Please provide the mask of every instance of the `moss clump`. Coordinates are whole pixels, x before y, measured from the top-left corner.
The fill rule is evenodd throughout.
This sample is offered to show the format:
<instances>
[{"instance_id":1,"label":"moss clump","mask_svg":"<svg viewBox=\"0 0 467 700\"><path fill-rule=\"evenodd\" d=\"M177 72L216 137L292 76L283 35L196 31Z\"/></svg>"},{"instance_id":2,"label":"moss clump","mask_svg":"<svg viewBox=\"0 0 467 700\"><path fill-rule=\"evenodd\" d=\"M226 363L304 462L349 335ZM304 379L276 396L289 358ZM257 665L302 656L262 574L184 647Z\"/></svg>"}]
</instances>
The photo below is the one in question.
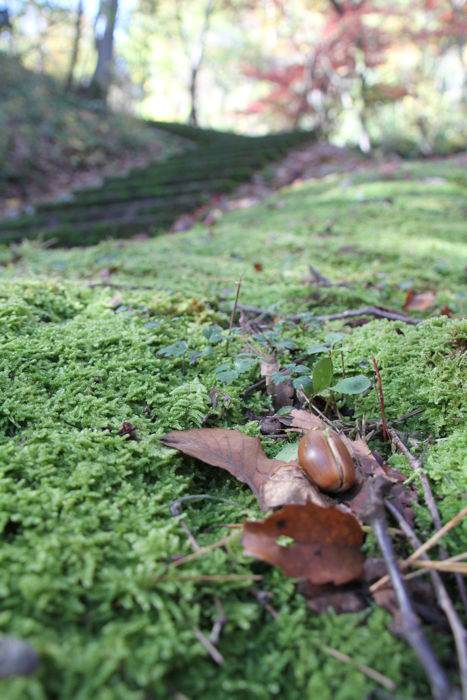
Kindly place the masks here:
<instances>
[{"instance_id":1,"label":"moss clump","mask_svg":"<svg viewBox=\"0 0 467 700\"><path fill-rule=\"evenodd\" d=\"M356 372L364 361L370 367L370 357L374 354L380 367L388 419L396 419L416 409L420 409L421 413L404 424L408 430L417 430L435 438L443 437L465 424L465 406L460 386L466 369L464 349L467 343L467 321L451 321L442 316L413 327L388 321L372 322L353 331L344 344L345 360L347 367ZM375 391L355 402L357 414L375 418L379 413L378 401Z\"/></svg>"},{"instance_id":2,"label":"moss clump","mask_svg":"<svg viewBox=\"0 0 467 700\"><path fill-rule=\"evenodd\" d=\"M419 439L433 438L426 461L444 521L457 509L462 473L462 415L458 397L464 324L439 317L415 328L379 321L351 330L337 323L322 327L310 317L366 302L401 307L407 283L418 289L434 285L440 302L458 310L461 299L461 188L447 177L445 186L418 182L424 175L415 163L412 179L386 183L370 173L353 181L333 179L281 193L282 209L265 204L227 215L216 227L144 242L108 242L82 250L43 250L38 244L24 243L12 257L6 248L1 254L0 427L1 631L27 639L38 649L43 663L34 678L2 681L2 694L12 700L48 698L114 700L185 696L189 698L330 698L360 700L375 686L369 678L324 653L327 644L388 675L397 685L398 697L409 699L429 694L421 671L411 651L388 631L389 615L373 606L358 615L311 614L292 581L277 571L243 556L238 540L171 571L171 558L191 552L180 519L185 521L203 546L227 534L226 525L259 515L253 494L225 473L190 461L160 446L158 436L169 429L211 425L238 427L253 435L259 426L250 418L268 407L268 399L260 391L244 399L243 393L259 376L252 348L273 347L283 366L324 338L328 331L344 330L343 350L347 372L372 374L368 356L374 352L382 368L388 414L394 418L417 406L424 410L403 426ZM244 273L241 302L308 314L305 324L277 323L267 332L227 333L236 279ZM226 663L217 668L195 636L194 627L208 634L218 613L215 599L221 600L227 621L218 644ZM303 282L308 263L318 266L324 274L349 286L322 290ZM378 417L377 403L373 393L344 401L357 416ZM252 595L252 585L269 592L280 617L273 619ZM172 517L169 507L176 498L196 494L211 497L185 502L182 516ZM110 268L115 289L88 285ZM453 554L459 552L466 534L459 528L447 542ZM439 634L434 644L448 665L453 652ZM137 441L118 435L123 420L134 423ZM250 579L211 581L200 576L264 576L258 583ZM431 530L424 508L417 518L424 535ZM395 200L386 206L370 200L386 192ZM278 447L264 440L271 455ZM443 215L433 216L433 202ZM310 369L317 356L307 356Z\"/></svg>"}]
</instances>

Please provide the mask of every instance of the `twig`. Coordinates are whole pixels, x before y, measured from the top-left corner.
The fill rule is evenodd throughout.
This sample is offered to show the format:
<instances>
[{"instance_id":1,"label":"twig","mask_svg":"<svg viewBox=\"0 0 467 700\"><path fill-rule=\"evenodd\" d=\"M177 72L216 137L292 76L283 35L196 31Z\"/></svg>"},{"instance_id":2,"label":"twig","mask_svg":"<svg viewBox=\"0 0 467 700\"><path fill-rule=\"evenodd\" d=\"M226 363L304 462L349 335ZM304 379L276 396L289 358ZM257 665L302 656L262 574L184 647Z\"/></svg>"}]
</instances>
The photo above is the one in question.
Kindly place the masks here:
<instances>
[{"instance_id":1,"label":"twig","mask_svg":"<svg viewBox=\"0 0 467 700\"><path fill-rule=\"evenodd\" d=\"M418 568L435 570L440 572L459 573L462 575L467 575L467 564L450 559L446 560L436 561L422 561L416 560L411 562L411 566Z\"/></svg>"},{"instance_id":2,"label":"twig","mask_svg":"<svg viewBox=\"0 0 467 700\"><path fill-rule=\"evenodd\" d=\"M230 337L234 322L238 306L238 303L240 292L242 281L242 277L240 277L237 283L235 300L231 315L229 324L228 335L226 345L226 351L229 345Z\"/></svg>"},{"instance_id":3,"label":"twig","mask_svg":"<svg viewBox=\"0 0 467 700\"><path fill-rule=\"evenodd\" d=\"M104 287L121 290L147 290L154 291L154 286L146 285L138 285L126 284L122 283L120 284L102 281L90 282L88 285L89 288Z\"/></svg>"},{"instance_id":4,"label":"twig","mask_svg":"<svg viewBox=\"0 0 467 700\"><path fill-rule=\"evenodd\" d=\"M431 685L432 693L435 700L446 700L453 697L449 681L446 674L435 655L425 635L413 608L407 588L397 564L391 539L388 532L383 502L384 491L388 486L387 480L382 477L376 477L371 483L368 503L365 518L372 526L386 564L400 611L400 624L401 634L413 649L419 660Z\"/></svg>"},{"instance_id":5,"label":"twig","mask_svg":"<svg viewBox=\"0 0 467 700\"><path fill-rule=\"evenodd\" d=\"M251 592L258 602L274 619L278 619L280 614L268 601L270 594L266 591L253 588Z\"/></svg>"},{"instance_id":6,"label":"twig","mask_svg":"<svg viewBox=\"0 0 467 700\"><path fill-rule=\"evenodd\" d=\"M401 567L405 569L413 561L417 560L439 541L443 536L463 520L463 518L467 516L467 506L449 521L441 529L436 532L424 543L419 546L411 556L401 563ZM378 590L388 582L389 578L387 574L370 586L370 592L374 592Z\"/></svg>"},{"instance_id":7,"label":"twig","mask_svg":"<svg viewBox=\"0 0 467 700\"><path fill-rule=\"evenodd\" d=\"M341 662L349 664L353 666L362 673L378 683L388 690L393 692L396 688L396 684L391 679L372 668L364 664L360 664L346 654L343 653L331 647L324 645L321 648L328 654L332 656Z\"/></svg>"},{"instance_id":8,"label":"twig","mask_svg":"<svg viewBox=\"0 0 467 700\"><path fill-rule=\"evenodd\" d=\"M446 588L439 573L435 571L429 572L432 581L438 603L445 614L453 634L457 653L464 699L467 698L467 633L457 612L449 596ZM408 522L392 503L386 499L385 505L407 537L411 542L415 550L420 550L422 544ZM418 556L427 562L430 560L425 552Z\"/></svg>"},{"instance_id":9,"label":"twig","mask_svg":"<svg viewBox=\"0 0 467 700\"><path fill-rule=\"evenodd\" d=\"M266 384L266 380L267 379L263 378L262 379L256 382L248 387L242 392L241 396L242 398L246 398L252 394L257 390L262 388Z\"/></svg>"},{"instance_id":10,"label":"twig","mask_svg":"<svg viewBox=\"0 0 467 700\"><path fill-rule=\"evenodd\" d=\"M436 528L437 529L441 529L441 521L439 511L435 502L428 479L423 470L420 460L411 453L402 441L399 435L395 429L391 428L389 431L390 438L395 446L407 459L411 468L419 474L423 489L425 500Z\"/></svg>"},{"instance_id":11,"label":"twig","mask_svg":"<svg viewBox=\"0 0 467 700\"><path fill-rule=\"evenodd\" d=\"M204 647L215 663L219 665L223 665L224 661L224 657L220 653L208 637L206 637L202 631L198 627L193 628L193 632L198 640Z\"/></svg>"},{"instance_id":12,"label":"twig","mask_svg":"<svg viewBox=\"0 0 467 700\"><path fill-rule=\"evenodd\" d=\"M389 440L389 435L388 426L385 413L385 406L383 386L382 380L378 364L374 355L371 355L371 357L377 382L379 403L380 405L381 421L383 437L385 440Z\"/></svg>"},{"instance_id":13,"label":"twig","mask_svg":"<svg viewBox=\"0 0 467 700\"><path fill-rule=\"evenodd\" d=\"M330 279L324 276L320 273L318 269L311 265L308 266L310 276L312 281L314 281L317 285L325 287L330 287L334 286Z\"/></svg>"},{"instance_id":14,"label":"twig","mask_svg":"<svg viewBox=\"0 0 467 700\"><path fill-rule=\"evenodd\" d=\"M424 319L418 319L407 316L398 312L374 306L366 306L358 309L353 309L329 315L320 315L311 317L311 320L320 322L344 319L358 317L368 315L395 321L400 321L412 325L417 325ZM271 311L254 306L239 304L237 308L247 313L252 313L261 316L272 318L281 317L287 320L295 322L299 322L303 321L303 313L289 316L281 314L280 312Z\"/></svg>"},{"instance_id":15,"label":"twig","mask_svg":"<svg viewBox=\"0 0 467 700\"><path fill-rule=\"evenodd\" d=\"M407 459L411 467L420 477L425 501L430 512L435 527L438 531L442 530L442 525L439 511L434 498L428 478L424 471L420 460L411 453L401 440L399 434L394 429L390 429L389 433L393 443ZM465 610L467 610L467 595L464 582L459 574L455 574L456 582ZM445 558L448 554L444 548L441 553Z\"/></svg>"},{"instance_id":16,"label":"twig","mask_svg":"<svg viewBox=\"0 0 467 700\"><path fill-rule=\"evenodd\" d=\"M177 567L184 564L195 560L207 553L214 550L219 548L239 538L239 534L234 533L222 538L216 542L201 548L191 554L187 555L184 557L171 562L170 567Z\"/></svg>"},{"instance_id":17,"label":"twig","mask_svg":"<svg viewBox=\"0 0 467 700\"><path fill-rule=\"evenodd\" d=\"M371 315L376 317L396 321L400 321L412 325L416 325L420 323L422 319L415 319L395 311L393 311L373 306L367 306L353 310L349 310L342 312L329 315L316 316L315 319L321 321L327 321L343 319L357 317L367 315Z\"/></svg>"},{"instance_id":18,"label":"twig","mask_svg":"<svg viewBox=\"0 0 467 700\"><path fill-rule=\"evenodd\" d=\"M217 612L217 615L214 621L212 629L210 634L209 639L212 644L217 644L219 641L220 635L223 628L227 621L226 615L220 599L216 596L214 600Z\"/></svg>"},{"instance_id":19,"label":"twig","mask_svg":"<svg viewBox=\"0 0 467 700\"><path fill-rule=\"evenodd\" d=\"M170 512L173 517L181 516L182 512L182 504L187 501L212 500L228 501L222 498L213 496L206 494L196 494L194 495L188 495L172 501L170 505ZM185 522L181 519L180 525L184 531L191 546L196 552L201 548L195 537Z\"/></svg>"},{"instance_id":20,"label":"twig","mask_svg":"<svg viewBox=\"0 0 467 700\"><path fill-rule=\"evenodd\" d=\"M240 574L228 574L224 575L182 575L172 576L164 575L156 577L157 582L164 581L180 581L207 582L219 583L241 581L258 581L263 579L263 576L259 575L248 574L244 575Z\"/></svg>"}]
</instances>

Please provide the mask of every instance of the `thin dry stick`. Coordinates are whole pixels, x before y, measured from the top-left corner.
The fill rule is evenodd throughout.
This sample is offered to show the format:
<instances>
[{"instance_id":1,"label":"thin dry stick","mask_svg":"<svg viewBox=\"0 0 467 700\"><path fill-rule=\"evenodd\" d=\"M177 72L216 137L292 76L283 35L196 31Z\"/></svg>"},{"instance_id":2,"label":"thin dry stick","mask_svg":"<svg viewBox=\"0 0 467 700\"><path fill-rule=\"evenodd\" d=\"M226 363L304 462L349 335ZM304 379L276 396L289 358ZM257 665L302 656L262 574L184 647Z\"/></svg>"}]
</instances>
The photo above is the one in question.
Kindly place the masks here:
<instances>
[{"instance_id":1,"label":"thin dry stick","mask_svg":"<svg viewBox=\"0 0 467 700\"><path fill-rule=\"evenodd\" d=\"M219 548L239 538L239 534L234 533L222 538L216 542L201 548L191 554L187 555L180 559L171 562L170 567L177 567L181 565L195 560L209 552Z\"/></svg>"},{"instance_id":2,"label":"thin dry stick","mask_svg":"<svg viewBox=\"0 0 467 700\"><path fill-rule=\"evenodd\" d=\"M231 315L229 325L229 335L230 335L234 322L237 311L239 298L241 287L242 282L242 278L241 276L237 283L236 290L236 294L234 304Z\"/></svg>"},{"instance_id":3,"label":"thin dry stick","mask_svg":"<svg viewBox=\"0 0 467 700\"><path fill-rule=\"evenodd\" d=\"M399 435L395 429L391 428L389 431L389 435L394 445L407 459L412 469L419 474L422 485L425 500L436 528L439 529L442 527L439 511L435 502L428 479L423 470L420 460L411 453L402 441Z\"/></svg>"},{"instance_id":4,"label":"thin dry stick","mask_svg":"<svg viewBox=\"0 0 467 700\"><path fill-rule=\"evenodd\" d=\"M323 646L322 648L325 652L342 662L353 666L362 673L378 683L388 690L393 692L396 688L396 684L386 676L372 668L364 664L360 664L347 655L331 647Z\"/></svg>"},{"instance_id":5,"label":"thin dry stick","mask_svg":"<svg viewBox=\"0 0 467 700\"><path fill-rule=\"evenodd\" d=\"M210 642L215 645L219 642L221 632L223 628L227 621L226 615L220 599L216 596L214 600L215 605L217 613L216 618L215 618L209 638Z\"/></svg>"},{"instance_id":6,"label":"thin dry stick","mask_svg":"<svg viewBox=\"0 0 467 700\"><path fill-rule=\"evenodd\" d=\"M399 565L404 569L412 562L418 559L432 547L448 532L462 521L467 516L467 507L465 507L445 525L424 543L420 545L414 553ZM389 580L389 576L385 575L370 587L370 592L375 592L385 585Z\"/></svg>"},{"instance_id":7,"label":"thin dry stick","mask_svg":"<svg viewBox=\"0 0 467 700\"><path fill-rule=\"evenodd\" d=\"M204 647L208 653L215 663L219 665L223 665L224 659L221 654L210 640L200 629L195 627L193 628L193 632L198 640Z\"/></svg>"},{"instance_id":8,"label":"thin dry stick","mask_svg":"<svg viewBox=\"0 0 467 700\"><path fill-rule=\"evenodd\" d=\"M371 485L370 495L365 518L372 526L388 570L400 612L400 624L401 634L411 646L418 658L430 683L434 700L446 700L453 697L449 681L421 627L419 620L413 609L407 588L397 564L391 539L388 532L383 502L383 493L387 486L387 480L382 477L376 477Z\"/></svg>"},{"instance_id":9,"label":"thin dry stick","mask_svg":"<svg viewBox=\"0 0 467 700\"><path fill-rule=\"evenodd\" d=\"M263 579L263 576L259 575L248 574L244 575L240 574L228 574L224 575L183 575L171 576L163 575L157 577L157 581L182 581L205 582L221 583L226 582L249 581L258 581Z\"/></svg>"},{"instance_id":10,"label":"thin dry stick","mask_svg":"<svg viewBox=\"0 0 467 700\"><path fill-rule=\"evenodd\" d=\"M357 309L349 310L334 314L314 316L310 320L315 320L320 322L358 317L367 315L371 315L380 318L384 318L395 321L400 321L412 325L416 325L420 323L421 319L412 318L398 312L371 306L368 306ZM245 305L239 305L238 308L243 311L271 318L281 317L294 322L299 322L303 321L303 313L290 316L286 316L278 312L260 308L255 306Z\"/></svg>"},{"instance_id":11,"label":"thin dry stick","mask_svg":"<svg viewBox=\"0 0 467 700\"><path fill-rule=\"evenodd\" d=\"M382 380L378 364L374 355L371 356L371 357L377 382L379 403L380 404L381 422L383 437L385 440L389 440L389 433L388 426L385 413L385 406L383 386Z\"/></svg>"},{"instance_id":12,"label":"thin dry stick","mask_svg":"<svg viewBox=\"0 0 467 700\"><path fill-rule=\"evenodd\" d=\"M442 525L439 511L434 498L428 478L424 471L420 460L412 454L404 444L396 430L390 428L389 432L393 443L408 460L411 467L420 477L424 494L424 498L434 523L436 530L442 529ZM455 575L457 585L465 610L467 610L467 595L464 582L459 574ZM441 549L442 556L446 557L447 553L445 549Z\"/></svg>"},{"instance_id":13,"label":"thin dry stick","mask_svg":"<svg viewBox=\"0 0 467 700\"><path fill-rule=\"evenodd\" d=\"M436 561L419 561L417 560L410 563L412 567L424 569L432 569L441 572L454 573L458 573L462 575L467 575L467 564L465 563L446 560Z\"/></svg>"},{"instance_id":14,"label":"thin dry stick","mask_svg":"<svg viewBox=\"0 0 467 700\"><path fill-rule=\"evenodd\" d=\"M444 612L449 624L454 638L460 671L464 700L467 700L467 633L457 612L448 594L447 590L439 573L435 571L429 571L439 606ZM415 550L420 550L421 546L421 542L410 525L403 516L391 502L385 499L385 506L395 519L397 523L407 536ZM426 553L423 553L419 556L426 561L430 561ZM416 574L421 573L417 571Z\"/></svg>"}]
</instances>

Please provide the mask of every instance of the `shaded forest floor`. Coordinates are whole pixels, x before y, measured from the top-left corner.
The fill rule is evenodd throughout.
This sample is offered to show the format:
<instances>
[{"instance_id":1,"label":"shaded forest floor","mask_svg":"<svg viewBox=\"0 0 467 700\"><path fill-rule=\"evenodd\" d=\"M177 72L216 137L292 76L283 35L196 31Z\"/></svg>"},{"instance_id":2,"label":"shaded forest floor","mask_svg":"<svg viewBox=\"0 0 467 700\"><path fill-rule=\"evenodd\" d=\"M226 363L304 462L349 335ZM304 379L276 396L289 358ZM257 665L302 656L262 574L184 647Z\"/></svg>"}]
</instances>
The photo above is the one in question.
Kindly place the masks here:
<instances>
[{"instance_id":1,"label":"shaded forest floor","mask_svg":"<svg viewBox=\"0 0 467 700\"><path fill-rule=\"evenodd\" d=\"M13 700L58 697L65 699L219 698L359 700L377 686L357 669L328 656L324 648L331 647L387 675L396 685L397 698L426 698L429 691L412 651L389 631L390 614L372 604L358 614L312 613L293 582L278 571L244 556L237 541L171 571L171 558L191 552L182 521L204 546L230 533L227 526L260 516L253 494L227 474L184 458L159 444L158 438L167 430L206 426L234 427L257 436L264 418L273 412L263 389L249 390L259 379L258 353L273 350L282 367L299 359L311 372L317 357L315 349L329 332L339 332L343 364L336 363L336 377L362 373L372 379L371 353L381 367L389 420L414 412L400 427L414 450L422 450L444 523L460 509L464 487L465 415L461 394L467 327L461 318L465 296L465 236L466 178L457 162L429 162L398 166L386 172L373 169L324 177L281 190L258 203L213 217L189 231L148 240L109 241L86 249L46 249L37 241L0 249L0 375L1 553L2 629L31 642L42 656L40 670L33 678L5 681L4 695ZM428 309L410 314L425 319L418 326L383 320L315 322L312 317L375 304L400 311L409 292L432 292ZM340 410L349 420L378 418L378 402L374 391L340 399ZM219 603L225 620L217 646L225 662L217 667L197 637L196 629L208 636L219 617ZM273 322L258 312L238 314L233 333L227 333L238 280L242 278L240 304L267 310ZM452 669L454 655L447 636L437 633L431 637L445 665ZM432 533L432 524L421 499L415 510L417 532L423 540ZM445 538L449 554L465 551L466 525ZM393 454L375 437L371 444L406 475L411 472L403 457ZM181 517L171 515L171 503L187 494L213 497L187 504ZM261 438L269 456L276 455L285 442L266 435ZM371 535L364 546L369 555L378 551ZM309 272L310 265L330 282L324 285ZM275 617L258 602L262 595L277 613ZM121 428L125 420L135 427L131 436ZM301 322L286 320L303 312Z\"/></svg>"}]
</instances>

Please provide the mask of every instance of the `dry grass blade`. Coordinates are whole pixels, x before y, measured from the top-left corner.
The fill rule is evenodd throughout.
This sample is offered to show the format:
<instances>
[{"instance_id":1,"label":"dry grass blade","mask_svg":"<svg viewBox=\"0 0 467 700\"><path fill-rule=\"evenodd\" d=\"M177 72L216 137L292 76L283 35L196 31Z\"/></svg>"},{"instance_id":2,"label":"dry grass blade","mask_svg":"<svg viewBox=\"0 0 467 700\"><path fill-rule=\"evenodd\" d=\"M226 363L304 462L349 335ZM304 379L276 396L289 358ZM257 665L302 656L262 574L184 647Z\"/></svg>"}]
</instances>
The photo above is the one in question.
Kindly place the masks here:
<instances>
[{"instance_id":1,"label":"dry grass blade","mask_svg":"<svg viewBox=\"0 0 467 700\"><path fill-rule=\"evenodd\" d=\"M188 581L204 583L205 582L219 583L230 582L259 581L263 579L263 576L259 575L248 574L242 575L244 574L208 575L199 574L201 575L181 575L171 576L165 575L157 577L157 581Z\"/></svg>"},{"instance_id":2,"label":"dry grass blade","mask_svg":"<svg viewBox=\"0 0 467 700\"><path fill-rule=\"evenodd\" d=\"M440 572L453 573L459 573L462 575L467 575L467 564L465 563L447 560L435 561L417 561L419 560L411 562L411 566L416 568L429 569L435 570Z\"/></svg>"},{"instance_id":3,"label":"dry grass blade","mask_svg":"<svg viewBox=\"0 0 467 700\"><path fill-rule=\"evenodd\" d=\"M206 546L198 549L194 552L180 559L173 561L170 566L172 567L176 567L195 560L214 550L226 545L235 540L239 539L240 535L236 533L234 533L221 539L216 542Z\"/></svg>"},{"instance_id":4,"label":"dry grass blade","mask_svg":"<svg viewBox=\"0 0 467 700\"><path fill-rule=\"evenodd\" d=\"M448 532L462 521L467 515L467 506L455 516L423 544L409 557L401 563L401 568L405 568L418 559L432 547ZM370 592L375 592L388 583L389 579L387 574L370 586Z\"/></svg>"},{"instance_id":5,"label":"dry grass blade","mask_svg":"<svg viewBox=\"0 0 467 700\"><path fill-rule=\"evenodd\" d=\"M406 581L411 576L428 573L432 581L438 603L446 616L452 632L456 648L463 692L463 697L467 699L467 633L457 612L449 596L446 588L441 577L437 571L425 569L419 570L406 577ZM409 524L397 509L390 501L386 500L384 504L386 508L393 516L412 544L415 549L419 549L421 544L415 533ZM429 561L427 553L424 553L420 555L425 561Z\"/></svg>"},{"instance_id":6,"label":"dry grass blade","mask_svg":"<svg viewBox=\"0 0 467 700\"><path fill-rule=\"evenodd\" d=\"M198 628L193 628L193 632L198 640L206 650L214 662L219 665L224 665L224 659L218 650L206 635Z\"/></svg>"},{"instance_id":7,"label":"dry grass blade","mask_svg":"<svg viewBox=\"0 0 467 700\"><path fill-rule=\"evenodd\" d=\"M394 691L396 688L396 684L386 676L372 668L364 664L360 664L347 655L331 647L323 646L322 649L328 654L332 656L341 662L349 664L353 666L365 675L378 683L389 691Z\"/></svg>"}]
</instances>

